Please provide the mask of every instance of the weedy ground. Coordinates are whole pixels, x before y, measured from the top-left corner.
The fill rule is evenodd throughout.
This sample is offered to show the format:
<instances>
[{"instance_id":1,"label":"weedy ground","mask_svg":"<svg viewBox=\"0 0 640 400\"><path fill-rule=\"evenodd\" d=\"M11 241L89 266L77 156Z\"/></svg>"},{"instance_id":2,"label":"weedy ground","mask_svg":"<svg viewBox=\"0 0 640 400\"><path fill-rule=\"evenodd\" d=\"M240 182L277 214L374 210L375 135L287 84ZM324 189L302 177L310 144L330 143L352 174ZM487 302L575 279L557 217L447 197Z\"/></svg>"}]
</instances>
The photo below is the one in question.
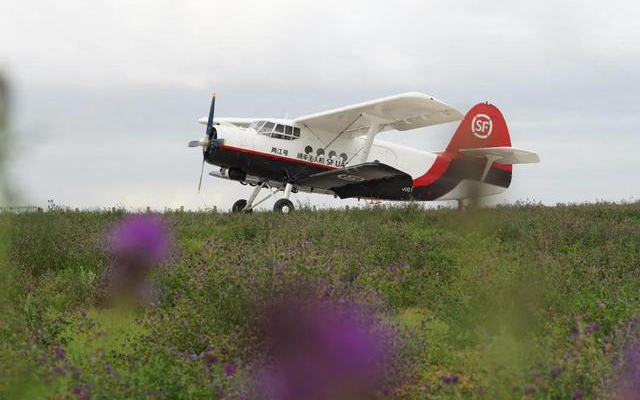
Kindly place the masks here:
<instances>
[{"instance_id":1,"label":"weedy ground","mask_svg":"<svg viewBox=\"0 0 640 400\"><path fill-rule=\"evenodd\" d=\"M380 303L383 316L404 330L413 374L408 381L386 399L609 399L615 387L621 346L635 331L634 322L640 311L640 202L624 204L599 204L546 207L529 203L461 213L453 210L424 210L416 206L345 210L301 210L286 216L269 213L246 215L198 212L165 213L175 237L173 256L152 274L157 297L148 307L126 311L104 306L104 275L110 261L103 251L105 230L126 215L122 212L77 212L57 211L0 217L3 256L2 263L0 342L0 399L195 399L240 398L254 358L256 305L263 298L293 282L323 285L333 293L359 293Z\"/></svg>"}]
</instances>

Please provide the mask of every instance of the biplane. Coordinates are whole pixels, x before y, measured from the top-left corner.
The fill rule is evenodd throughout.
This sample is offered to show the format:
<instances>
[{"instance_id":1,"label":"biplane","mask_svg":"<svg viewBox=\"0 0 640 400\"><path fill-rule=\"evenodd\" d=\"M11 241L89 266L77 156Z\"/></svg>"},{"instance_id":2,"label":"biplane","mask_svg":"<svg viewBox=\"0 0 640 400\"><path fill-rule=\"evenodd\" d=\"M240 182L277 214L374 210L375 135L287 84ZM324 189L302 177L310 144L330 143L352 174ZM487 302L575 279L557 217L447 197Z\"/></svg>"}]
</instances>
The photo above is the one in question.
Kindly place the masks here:
<instances>
[{"instance_id":1,"label":"biplane","mask_svg":"<svg viewBox=\"0 0 640 400\"><path fill-rule=\"evenodd\" d=\"M295 118L215 118L215 94L212 99L208 117L198 120L207 127L203 139L191 141L188 147L202 147L203 159L198 190L202 184L205 163L219 167L208 175L255 187L248 198L237 200L232 207L233 212L250 212L260 204L282 192L282 196L274 204L274 211L285 213L293 211L294 206L290 199L291 193L302 192L332 195L343 199L350 198L407 201L457 200L461 208L466 197L497 195L510 187L513 164L539 163L538 154L512 147L505 118L497 107L488 103L480 103L472 107L465 115L434 97L420 93L405 93ZM377 134L387 131L405 131L453 122L462 120L445 150L433 152L375 139ZM268 190L266 196L258 200L261 190Z\"/></svg>"}]
</instances>

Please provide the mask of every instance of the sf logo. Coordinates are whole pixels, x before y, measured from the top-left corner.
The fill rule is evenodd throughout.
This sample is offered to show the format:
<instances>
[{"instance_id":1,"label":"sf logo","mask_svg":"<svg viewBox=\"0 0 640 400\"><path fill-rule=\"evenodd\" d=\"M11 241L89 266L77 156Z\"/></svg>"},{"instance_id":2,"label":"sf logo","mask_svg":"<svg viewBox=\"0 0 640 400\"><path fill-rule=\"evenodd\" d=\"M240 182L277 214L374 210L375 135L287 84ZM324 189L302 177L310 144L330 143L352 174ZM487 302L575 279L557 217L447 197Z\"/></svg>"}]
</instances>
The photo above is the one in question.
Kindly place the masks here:
<instances>
[{"instance_id":1,"label":"sf logo","mask_svg":"<svg viewBox=\"0 0 640 400\"><path fill-rule=\"evenodd\" d=\"M490 117L484 114L477 114L472 121L471 128L474 135L479 138L484 139L488 138L492 132L493 125L492 121Z\"/></svg>"}]
</instances>

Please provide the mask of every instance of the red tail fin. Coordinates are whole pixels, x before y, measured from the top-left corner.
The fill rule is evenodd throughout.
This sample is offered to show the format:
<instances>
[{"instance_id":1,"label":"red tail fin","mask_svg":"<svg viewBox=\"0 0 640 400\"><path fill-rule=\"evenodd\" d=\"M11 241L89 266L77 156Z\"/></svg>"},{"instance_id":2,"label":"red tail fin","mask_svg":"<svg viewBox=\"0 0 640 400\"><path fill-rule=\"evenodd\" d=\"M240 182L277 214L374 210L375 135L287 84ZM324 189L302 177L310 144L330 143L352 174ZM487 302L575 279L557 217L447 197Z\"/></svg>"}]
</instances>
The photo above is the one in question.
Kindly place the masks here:
<instances>
[{"instance_id":1,"label":"red tail fin","mask_svg":"<svg viewBox=\"0 0 640 400\"><path fill-rule=\"evenodd\" d=\"M493 105L486 103L479 103L469 110L454 134L445 152L456 152L461 149L470 148L497 147L505 146L510 147L511 143L506 121L498 108Z\"/></svg>"}]
</instances>

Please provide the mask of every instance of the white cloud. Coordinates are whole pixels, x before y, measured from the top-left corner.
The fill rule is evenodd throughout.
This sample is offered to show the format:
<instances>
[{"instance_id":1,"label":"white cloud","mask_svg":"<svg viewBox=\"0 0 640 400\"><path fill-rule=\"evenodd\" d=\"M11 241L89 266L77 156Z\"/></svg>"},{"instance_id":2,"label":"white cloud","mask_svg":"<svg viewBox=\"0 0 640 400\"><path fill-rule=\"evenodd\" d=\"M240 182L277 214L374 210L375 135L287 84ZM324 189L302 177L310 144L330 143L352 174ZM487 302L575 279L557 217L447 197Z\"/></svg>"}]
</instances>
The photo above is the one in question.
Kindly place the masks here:
<instances>
[{"instance_id":1,"label":"white cloud","mask_svg":"<svg viewBox=\"0 0 640 400\"><path fill-rule=\"evenodd\" d=\"M63 1L25 0L0 2L0 63L8 68L18 90L18 130L25 134L13 169L27 196L37 202L52 196L79 206L122 203L138 207L149 203L198 207L212 203L227 205L248 190L232 183L211 180L205 202L194 195L199 163L183 144L202 132L193 121L207 112L207 95L214 87L221 95L218 115L300 115L401 91L425 91L464 110L479 100L490 100L502 108L512 129L514 144L533 148L543 154L543 165L518 168L515 184L505 198L531 197L554 201L594 198L592 187L583 183L599 175L599 197L639 196L638 188L629 186L630 175L640 173L635 149L639 148L640 104L636 101L640 83L635 77L640 66L640 4L621 0L602 2L577 0L522 2L502 0L400 1L271 1L69 0ZM383 138L435 150L444 146L453 127L444 127L427 136L421 131ZM314 204L327 199L312 197Z\"/></svg>"}]
</instances>

